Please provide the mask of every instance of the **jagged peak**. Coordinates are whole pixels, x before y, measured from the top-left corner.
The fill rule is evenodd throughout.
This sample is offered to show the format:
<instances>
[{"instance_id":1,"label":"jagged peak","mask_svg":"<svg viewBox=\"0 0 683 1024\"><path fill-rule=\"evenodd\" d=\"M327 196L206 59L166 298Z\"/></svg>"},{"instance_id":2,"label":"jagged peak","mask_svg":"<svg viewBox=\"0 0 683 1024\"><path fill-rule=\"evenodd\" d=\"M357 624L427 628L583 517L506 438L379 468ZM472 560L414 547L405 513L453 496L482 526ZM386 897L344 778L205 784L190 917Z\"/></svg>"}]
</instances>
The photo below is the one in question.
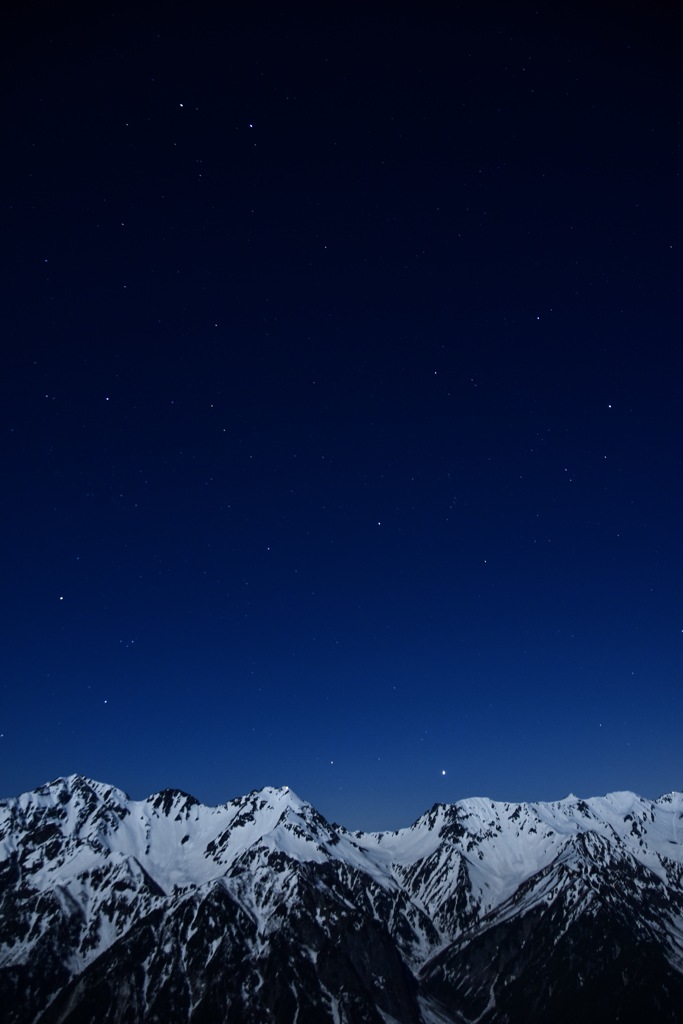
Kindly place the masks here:
<instances>
[{"instance_id":1,"label":"jagged peak","mask_svg":"<svg viewBox=\"0 0 683 1024\"><path fill-rule=\"evenodd\" d=\"M16 802L23 806L35 805L68 804L75 796L86 803L109 804L122 806L130 802L129 794L112 785L96 781L82 775L73 773L67 776L60 776L14 798L7 798L3 803Z\"/></svg>"},{"instance_id":2,"label":"jagged peak","mask_svg":"<svg viewBox=\"0 0 683 1024\"><path fill-rule=\"evenodd\" d=\"M278 787L270 786L266 786L254 791L255 794L259 794L279 802L285 802L303 806L306 802L301 799L288 785L283 785Z\"/></svg>"},{"instance_id":3,"label":"jagged peak","mask_svg":"<svg viewBox=\"0 0 683 1024\"><path fill-rule=\"evenodd\" d=\"M683 811L683 792L673 790L653 800L642 797L630 790L615 790L604 795L583 798L571 793L558 801L508 802L481 796L465 798L453 803L437 802L407 828L414 830L440 828L456 819L467 823L468 829L477 818L485 826L495 819L508 820L512 815L529 814L547 821L551 818L604 818L607 813L629 814L634 808L664 811L670 809ZM133 803L127 793L115 786L92 779L82 774L74 773L61 776L15 798L6 798L2 803L19 802L22 806L70 802L73 797L108 805L115 809ZM213 809L218 813L225 806L248 805L254 810L267 806L274 810L289 811L309 817L313 815L334 830L311 805L286 784L278 786L263 786ZM205 807L196 797L178 788L168 788L152 794L144 802L167 814ZM406 829L399 829L385 834L397 835ZM347 832L341 825L335 830ZM353 832L357 839L363 833Z\"/></svg>"},{"instance_id":4,"label":"jagged peak","mask_svg":"<svg viewBox=\"0 0 683 1024\"><path fill-rule=\"evenodd\" d=\"M657 804L675 804L679 805L683 804L683 792L674 790L659 796L654 802Z\"/></svg>"},{"instance_id":5,"label":"jagged peak","mask_svg":"<svg viewBox=\"0 0 683 1024\"><path fill-rule=\"evenodd\" d=\"M238 797L230 801L230 805L248 807L255 812L262 811L268 808L272 811L284 814L293 813L299 815L317 814L313 806L301 798L287 784L279 787L265 786L254 790L242 797Z\"/></svg>"},{"instance_id":6,"label":"jagged peak","mask_svg":"<svg viewBox=\"0 0 683 1024\"><path fill-rule=\"evenodd\" d=\"M200 805L200 801L194 796L179 789L171 788L166 788L150 796L147 801L152 807L168 816L174 811L177 813L183 812L188 813L192 808Z\"/></svg>"}]
</instances>

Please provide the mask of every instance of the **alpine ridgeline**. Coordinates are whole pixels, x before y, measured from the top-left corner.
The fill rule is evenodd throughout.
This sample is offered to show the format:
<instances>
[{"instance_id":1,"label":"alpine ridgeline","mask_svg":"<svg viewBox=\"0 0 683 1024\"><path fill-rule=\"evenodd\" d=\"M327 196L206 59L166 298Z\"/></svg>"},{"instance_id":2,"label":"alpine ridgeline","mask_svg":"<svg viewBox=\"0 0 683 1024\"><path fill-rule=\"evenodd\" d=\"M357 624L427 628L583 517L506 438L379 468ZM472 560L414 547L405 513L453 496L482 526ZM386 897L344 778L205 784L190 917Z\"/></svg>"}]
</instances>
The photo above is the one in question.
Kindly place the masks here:
<instances>
[{"instance_id":1,"label":"alpine ridgeline","mask_svg":"<svg viewBox=\"0 0 683 1024\"><path fill-rule=\"evenodd\" d=\"M673 793L652 802L626 792L585 800L571 796L557 803L512 804L476 799L436 806L408 828L388 833L353 833L330 823L287 788L266 788L218 807L207 807L180 791L167 790L140 802L109 786L72 775L0 805L0 1003L4 1024L135 1024L154 1021L166 1024L416 1024L574 1022L683 1022L683 794Z\"/></svg>"}]
</instances>

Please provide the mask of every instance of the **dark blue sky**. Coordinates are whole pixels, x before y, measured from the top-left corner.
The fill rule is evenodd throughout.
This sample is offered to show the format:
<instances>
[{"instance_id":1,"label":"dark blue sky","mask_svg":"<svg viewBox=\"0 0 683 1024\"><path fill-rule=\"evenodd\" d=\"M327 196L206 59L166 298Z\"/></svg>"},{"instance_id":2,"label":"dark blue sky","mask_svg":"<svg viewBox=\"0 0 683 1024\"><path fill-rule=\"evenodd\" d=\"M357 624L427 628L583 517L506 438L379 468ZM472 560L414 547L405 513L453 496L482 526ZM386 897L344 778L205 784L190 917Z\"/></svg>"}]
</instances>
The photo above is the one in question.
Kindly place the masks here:
<instances>
[{"instance_id":1,"label":"dark blue sky","mask_svg":"<svg viewBox=\"0 0 683 1024\"><path fill-rule=\"evenodd\" d=\"M138 797L174 785L214 804L261 785L287 783L331 818L354 827L399 827L435 802L475 795L526 801L631 788L649 797L681 786L682 654L681 77L675 40L681 21L658 5L590 5L591 18L495 4L410 15L359 14L218 16L214 5L68 12L30 3L4 40L2 481L3 613L0 790L9 796L73 771L116 784Z\"/></svg>"}]
</instances>

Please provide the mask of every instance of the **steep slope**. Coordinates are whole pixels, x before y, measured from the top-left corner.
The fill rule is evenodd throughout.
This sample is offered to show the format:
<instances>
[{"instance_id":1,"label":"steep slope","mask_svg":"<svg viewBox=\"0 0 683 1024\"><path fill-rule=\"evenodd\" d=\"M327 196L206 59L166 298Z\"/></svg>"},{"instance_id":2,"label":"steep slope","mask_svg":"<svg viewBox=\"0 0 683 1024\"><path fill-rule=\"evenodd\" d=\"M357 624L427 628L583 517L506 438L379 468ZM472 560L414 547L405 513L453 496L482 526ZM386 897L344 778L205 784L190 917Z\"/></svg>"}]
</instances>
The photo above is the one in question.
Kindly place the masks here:
<instances>
[{"instance_id":1,"label":"steep slope","mask_svg":"<svg viewBox=\"0 0 683 1024\"><path fill-rule=\"evenodd\" d=\"M74 775L0 804L0 1002L10 1023L95 1021L378 1022L441 1024L458 1021L615 1020L655 1014L658 1020L681 1021L683 966L683 795L672 794L652 803L627 792L585 801L572 797L554 804L514 805L477 799L436 806L410 827L393 833L356 834L330 824L287 788L266 788L212 809L177 791L165 791L138 802L113 788Z\"/></svg>"},{"instance_id":2,"label":"steep slope","mask_svg":"<svg viewBox=\"0 0 683 1024\"><path fill-rule=\"evenodd\" d=\"M579 832L566 844L557 859L520 886L514 895L483 917L479 923L429 961L422 970L423 987L453 1010L483 1023L502 1020L547 1021L605 1021L680 1020L683 1007L683 964L680 945L680 926L683 921L683 893L678 889L671 890L659 875L637 861L619 842L612 842L595 833Z\"/></svg>"}]
</instances>

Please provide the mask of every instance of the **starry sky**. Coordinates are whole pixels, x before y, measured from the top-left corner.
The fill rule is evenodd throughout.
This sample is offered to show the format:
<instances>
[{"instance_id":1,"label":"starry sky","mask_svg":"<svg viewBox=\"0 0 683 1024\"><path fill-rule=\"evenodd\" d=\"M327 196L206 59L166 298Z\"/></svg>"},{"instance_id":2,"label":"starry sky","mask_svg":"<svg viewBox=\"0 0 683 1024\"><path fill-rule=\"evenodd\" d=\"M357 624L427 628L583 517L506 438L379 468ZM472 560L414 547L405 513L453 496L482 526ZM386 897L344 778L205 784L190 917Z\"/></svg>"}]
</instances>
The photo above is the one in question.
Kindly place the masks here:
<instances>
[{"instance_id":1,"label":"starry sky","mask_svg":"<svg viewBox=\"0 0 683 1024\"><path fill-rule=\"evenodd\" d=\"M28 2L3 33L2 516L1 796L14 795L73 771L117 785L138 799L170 785L215 804L263 785L289 785L329 818L355 828L401 828L435 802L481 795L508 800L548 800L629 788L649 797L680 788L683 717L681 239L682 80L677 43L682 20L665 4L515 5L433 5L404 16L373 3L306 16L294 9L225 13L236 5L94 5L88 10Z\"/></svg>"}]
</instances>

